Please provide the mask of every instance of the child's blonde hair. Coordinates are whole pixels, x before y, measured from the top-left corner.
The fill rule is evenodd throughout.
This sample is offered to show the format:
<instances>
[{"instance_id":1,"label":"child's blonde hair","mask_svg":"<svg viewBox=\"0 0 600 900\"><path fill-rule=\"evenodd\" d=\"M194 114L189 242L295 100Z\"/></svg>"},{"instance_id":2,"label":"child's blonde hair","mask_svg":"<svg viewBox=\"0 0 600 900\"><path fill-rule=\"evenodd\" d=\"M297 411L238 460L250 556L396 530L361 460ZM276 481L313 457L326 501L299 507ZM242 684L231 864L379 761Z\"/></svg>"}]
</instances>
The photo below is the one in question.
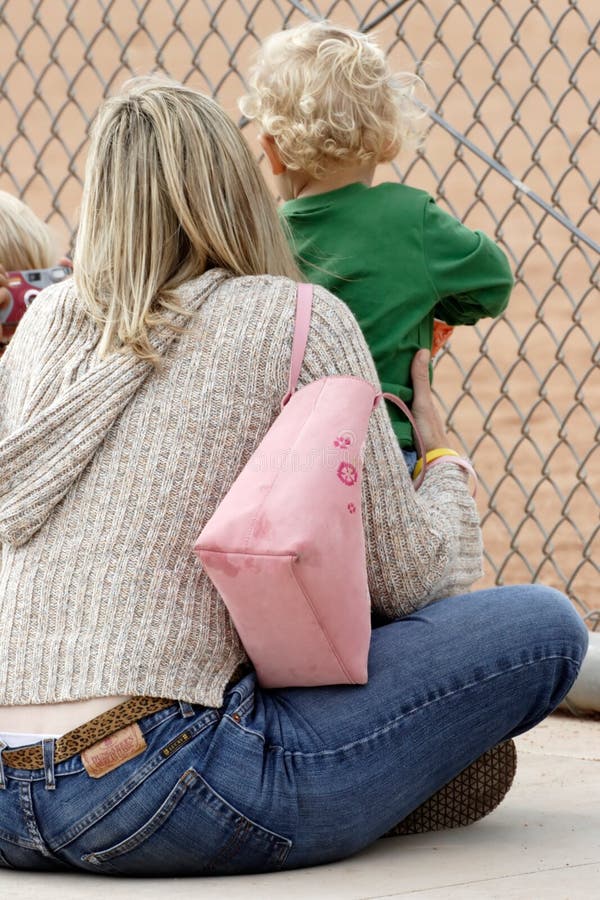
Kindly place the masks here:
<instances>
[{"instance_id":1,"label":"child's blonde hair","mask_svg":"<svg viewBox=\"0 0 600 900\"><path fill-rule=\"evenodd\" d=\"M8 270L26 270L48 268L56 264L56 260L54 242L50 230L46 224L41 221L25 203L5 191L0 191L0 261Z\"/></svg>"},{"instance_id":2,"label":"child's blonde hair","mask_svg":"<svg viewBox=\"0 0 600 900\"><path fill-rule=\"evenodd\" d=\"M99 111L93 127L86 168L80 220L74 260L74 273L79 299L101 330L100 355L126 348L158 365L159 359L150 342L147 330L167 320L166 311L184 312L175 292L180 285L211 267L222 267L237 275L273 274L300 277L279 221L275 204L251 151L236 126L215 101L185 86L161 77L132 78L123 95L107 100Z\"/></svg>"},{"instance_id":3,"label":"child's blonde hair","mask_svg":"<svg viewBox=\"0 0 600 900\"><path fill-rule=\"evenodd\" d=\"M282 161L288 169L304 172L316 179L321 179L335 169L348 164L376 164L392 160L402 148L416 148L422 141L426 123L426 112L414 99L415 87L422 82L415 74L391 74L385 55L371 37L324 21L304 25L272 35L264 44L249 78L250 92L240 100L240 108L248 118L257 120L264 133L273 137Z\"/></svg>"}]
</instances>

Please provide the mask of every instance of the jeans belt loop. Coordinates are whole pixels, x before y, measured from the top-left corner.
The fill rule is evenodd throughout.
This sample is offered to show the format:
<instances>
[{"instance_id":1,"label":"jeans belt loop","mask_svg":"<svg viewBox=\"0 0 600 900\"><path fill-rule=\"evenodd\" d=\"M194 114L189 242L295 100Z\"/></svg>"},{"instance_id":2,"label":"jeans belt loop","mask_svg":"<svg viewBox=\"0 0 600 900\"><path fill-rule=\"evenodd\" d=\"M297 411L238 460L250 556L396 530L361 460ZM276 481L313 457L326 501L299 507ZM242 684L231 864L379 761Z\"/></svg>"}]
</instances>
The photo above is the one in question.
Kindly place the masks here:
<instances>
[{"instance_id":1,"label":"jeans belt loop","mask_svg":"<svg viewBox=\"0 0 600 900\"><path fill-rule=\"evenodd\" d=\"M188 718L194 715L194 711L193 706L189 703L182 700L178 701L180 709L181 714L184 718Z\"/></svg>"},{"instance_id":2,"label":"jeans belt loop","mask_svg":"<svg viewBox=\"0 0 600 900\"><path fill-rule=\"evenodd\" d=\"M54 762L55 738L43 738L42 741L43 761L45 777L45 786L46 790L54 790L56 786L54 766Z\"/></svg>"},{"instance_id":3,"label":"jeans belt loop","mask_svg":"<svg viewBox=\"0 0 600 900\"><path fill-rule=\"evenodd\" d=\"M4 768L4 764L2 755L2 751L8 746L4 741L0 739L0 790L6 789L6 784Z\"/></svg>"}]
</instances>

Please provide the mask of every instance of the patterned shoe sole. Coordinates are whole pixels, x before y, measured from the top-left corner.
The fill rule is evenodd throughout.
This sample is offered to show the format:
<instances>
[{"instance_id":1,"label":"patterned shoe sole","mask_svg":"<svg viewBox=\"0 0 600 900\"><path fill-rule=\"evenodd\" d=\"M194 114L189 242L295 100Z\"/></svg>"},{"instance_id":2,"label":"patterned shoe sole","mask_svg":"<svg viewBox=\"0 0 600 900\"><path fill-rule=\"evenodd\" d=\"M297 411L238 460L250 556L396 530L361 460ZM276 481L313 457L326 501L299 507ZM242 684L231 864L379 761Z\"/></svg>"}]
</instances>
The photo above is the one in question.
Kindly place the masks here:
<instances>
[{"instance_id":1,"label":"patterned shoe sole","mask_svg":"<svg viewBox=\"0 0 600 900\"><path fill-rule=\"evenodd\" d=\"M516 770L516 748L513 741L509 740L489 750L387 833L385 837L423 833L465 826L480 820L494 810L507 794L512 784Z\"/></svg>"}]
</instances>

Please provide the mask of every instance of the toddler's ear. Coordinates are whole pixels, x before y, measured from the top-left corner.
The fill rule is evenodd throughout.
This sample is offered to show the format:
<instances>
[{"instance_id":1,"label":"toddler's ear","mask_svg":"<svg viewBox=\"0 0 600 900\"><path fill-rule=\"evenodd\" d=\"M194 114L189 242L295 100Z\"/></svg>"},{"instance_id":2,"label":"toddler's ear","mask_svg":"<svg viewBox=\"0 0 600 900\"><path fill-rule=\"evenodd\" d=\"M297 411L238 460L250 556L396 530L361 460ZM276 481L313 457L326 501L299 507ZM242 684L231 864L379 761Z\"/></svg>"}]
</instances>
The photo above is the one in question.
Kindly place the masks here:
<instances>
[{"instance_id":1,"label":"toddler's ear","mask_svg":"<svg viewBox=\"0 0 600 900\"><path fill-rule=\"evenodd\" d=\"M272 170L273 175L276 176L284 174L286 170L286 167L281 160L275 140L271 135L264 134L260 134L259 139L260 144L268 160Z\"/></svg>"}]
</instances>

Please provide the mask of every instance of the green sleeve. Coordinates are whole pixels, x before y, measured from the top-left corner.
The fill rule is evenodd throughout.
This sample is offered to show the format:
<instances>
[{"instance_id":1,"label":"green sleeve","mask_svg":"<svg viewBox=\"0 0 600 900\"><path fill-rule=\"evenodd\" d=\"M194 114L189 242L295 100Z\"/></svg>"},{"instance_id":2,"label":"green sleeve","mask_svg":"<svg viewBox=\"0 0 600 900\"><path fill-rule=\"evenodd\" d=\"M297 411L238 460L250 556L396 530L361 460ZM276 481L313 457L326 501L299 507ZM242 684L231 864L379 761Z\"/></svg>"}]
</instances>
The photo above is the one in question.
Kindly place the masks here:
<instances>
[{"instance_id":1,"label":"green sleeve","mask_svg":"<svg viewBox=\"0 0 600 900\"><path fill-rule=\"evenodd\" d=\"M430 198L425 208L423 230L424 250L428 272L437 296L434 316L451 325L473 325L481 318L498 316L507 306L513 284L513 276L506 256L496 243L480 231L472 231L442 209Z\"/></svg>"}]
</instances>

